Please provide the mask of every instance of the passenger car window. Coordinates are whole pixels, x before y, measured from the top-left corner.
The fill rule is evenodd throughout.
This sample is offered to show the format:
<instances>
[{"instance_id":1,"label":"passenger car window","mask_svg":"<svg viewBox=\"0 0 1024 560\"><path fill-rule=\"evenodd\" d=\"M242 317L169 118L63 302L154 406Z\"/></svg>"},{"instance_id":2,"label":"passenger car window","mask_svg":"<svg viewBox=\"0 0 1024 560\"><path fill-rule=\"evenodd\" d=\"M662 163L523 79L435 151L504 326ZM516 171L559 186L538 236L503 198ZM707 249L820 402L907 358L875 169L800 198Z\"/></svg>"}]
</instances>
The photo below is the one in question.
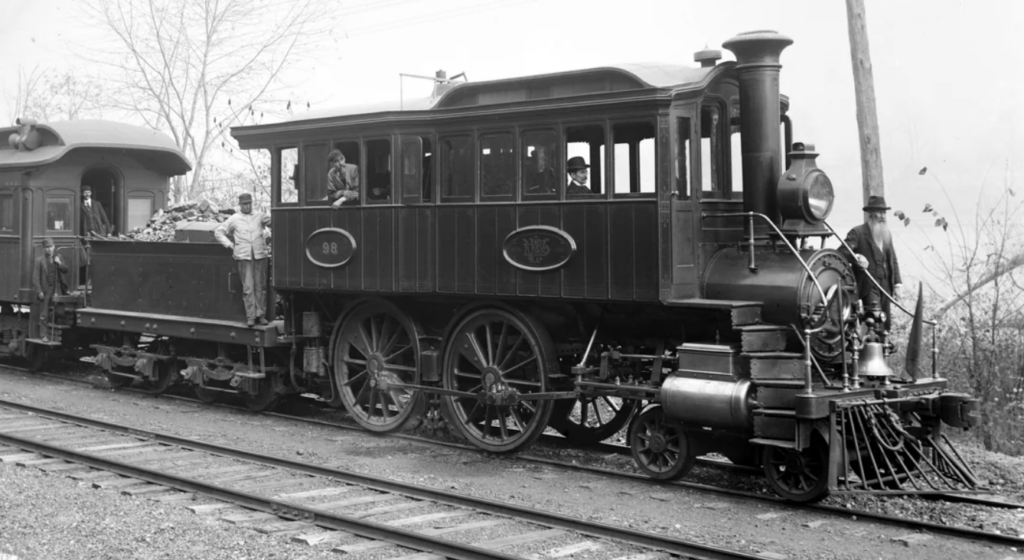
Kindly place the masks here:
<instances>
[{"instance_id":1,"label":"passenger car window","mask_svg":"<svg viewBox=\"0 0 1024 560\"><path fill-rule=\"evenodd\" d=\"M148 196L143 197L128 197L128 204L127 229L130 231L137 227L142 227L146 225L153 213L153 198Z\"/></svg>"},{"instance_id":2,"label":"passenger car window","mask_svg":"<svg viewBox=\"0 0 1024 560\"><path fill-rule=\"evenodd\" d=\"M523 133L521 139L522 148L521 152L522 164L522 196L524 200L551 199L557 199L559 190L558 186L563 180L559 171L561 167L557 135L554 131L535 131Z\"/></svg>"},{"instance_id":3,"label":"passenger car window","mask_svg":"<svg viewBox=\"0 0 1024 560\"><path fill-rule=\"evenodd\" d=\"M511 199L514 193L515 177L515 163L514 144L512 135L507 133L484 135L480 137L481 195L484 199Z\"/></svg>"},{"instance_id":4,"label":"passenger car window","mask_svg":"<svg viewBox=\"0 0 1024 560\"><path fill-rule=\"evenodd\" d=\"M72 230L72 201L71 197L47 197L46 202L46 227L47 231L63 232Z\"/></svg>"},{"instance_id":5,"label":"passenger car window","mask_svg":"<svg viewBox=\"0 0 1024 560\"><path fill-rule=\"evenodd\" d=\"M441 138L441 176L442 202L473 202L474 188L473 158L472 139L467 136Z\"/></svg>"}]
</instances>

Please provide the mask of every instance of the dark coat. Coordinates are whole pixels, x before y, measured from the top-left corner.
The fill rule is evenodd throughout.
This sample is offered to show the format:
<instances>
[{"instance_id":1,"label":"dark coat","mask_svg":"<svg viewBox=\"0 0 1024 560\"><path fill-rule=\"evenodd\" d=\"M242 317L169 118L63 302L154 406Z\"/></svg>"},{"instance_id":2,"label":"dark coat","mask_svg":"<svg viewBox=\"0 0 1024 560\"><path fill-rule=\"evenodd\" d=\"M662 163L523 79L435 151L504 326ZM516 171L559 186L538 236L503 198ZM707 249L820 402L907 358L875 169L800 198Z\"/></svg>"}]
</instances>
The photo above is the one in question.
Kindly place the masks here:
<instances>
[{"instance_id":1,"label":"dark coat","mask_svg":"<svg viewBox=\"0 0 1024 560\"><path fill-rule=\"evenodd\" d=\"M66 281L64 275L68 271L68 267L62 260L62 264L51 263L45 254L36 258L33 269L32 280L33 291L37 294L40 292L47 294L57 286L50 286L49 278L51 270L50 267L54 265L58 266L58 272L57 277L60 290L55 292L61 294L66 293L67 289Z\"/></svg>"},{"instance_id":2,"label":"dark coat","mask_svg":"<svg viewBox=\"0 0 1024 560\"><path fill-rule=\"evenodd\" d=\"M590 188L585 185L580 184L574 180L570 181L566 188L567 194L572 195L580 195L593 194L593 192Z\"/></svg>"},{"instance_id":3,"label":"dark coat","mask_svg":"<svg viewBox=\"0 0 1024 560\"><path fill-rule=\"evenodd\" d=\"M91 203L91 207L87 207L83 202L81 205L81 224L82 236L89 236L91 231L102 236L110 234L111 230L111 226L106 214L101 204L94 199Z\"/></svg>"},{"instance_id":4,"label":"dark coat","mask_svg":"<svg viewBox=\"0 0 1024 560\"><path fill-rule=\"evenodd\" d=\"M868 269L862 269L857 265L853 256L844 247L840 250L851 262L856 271L860 297L865 300L873 291L877 291L874 286L864 275L869 274L888 292L892 294L896 284L902 284L901 276L897 256L891 242L886 243L880 252L873 239L869 226L864 223L850 230L845 240L852 250L864 256L868 262Z\"/></svg>"}]
</instances>

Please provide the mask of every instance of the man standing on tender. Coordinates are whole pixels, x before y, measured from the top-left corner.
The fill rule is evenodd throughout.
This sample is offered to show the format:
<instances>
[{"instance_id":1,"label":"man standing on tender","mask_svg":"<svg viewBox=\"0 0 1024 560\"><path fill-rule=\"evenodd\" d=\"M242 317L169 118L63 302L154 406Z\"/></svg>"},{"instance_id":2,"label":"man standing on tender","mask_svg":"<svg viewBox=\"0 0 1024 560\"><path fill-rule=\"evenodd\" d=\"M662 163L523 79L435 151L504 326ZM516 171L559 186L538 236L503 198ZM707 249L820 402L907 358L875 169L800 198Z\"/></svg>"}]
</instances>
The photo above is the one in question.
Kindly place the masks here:
<instances>
[{"instance_id":1,"label":"man standing on tender","mask_svg":"<svg viewBox=\"0 0 1024 560\"><path fill-rule=\"evenodd\" d=\"M243 284L243 296L247 317L248 326L253 326L258 322L262 325L266 325L266 287L267 265L269 253L263 234L263 228L271 223L270 215L252 211L252 196L246 193L239 196L240 213L236 213L216 228L214 233L217 240L225 247L233 250L233 257L237 261L239 273Z\"/></svg>"}]
</instances>

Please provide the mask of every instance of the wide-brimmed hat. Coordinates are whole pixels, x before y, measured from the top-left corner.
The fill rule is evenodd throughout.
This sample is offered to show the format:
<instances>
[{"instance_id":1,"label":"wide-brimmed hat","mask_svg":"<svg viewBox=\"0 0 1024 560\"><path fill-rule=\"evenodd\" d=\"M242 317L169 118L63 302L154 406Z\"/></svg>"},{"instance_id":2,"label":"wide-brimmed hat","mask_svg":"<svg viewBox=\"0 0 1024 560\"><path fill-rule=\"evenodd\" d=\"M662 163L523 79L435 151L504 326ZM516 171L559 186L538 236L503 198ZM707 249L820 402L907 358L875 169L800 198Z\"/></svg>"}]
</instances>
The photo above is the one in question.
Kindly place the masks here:
<instances>
[{"instance_id":1,"label":"wide-brimmed hat","mask_svg":"<svg viewBox=\"0 0 1024 560\"><path fill-rule=\"evenodd\" d=\"M862 209L866 212L871 211L887 211L891 208L887 205L883 196L870 196L867 205Z\"/></svg>"},{"instance_id":2,"label":"wide-brimmed hat","mask_svg":"<svg viewBox=\"0 0 1024 560\"><path fill-rule=\"evenodd\" d=\"M576 156L569 159L567 163L567 170L570 172L589 168L590 167L585 161L583 157L579 156Z\"/></svg>"},{"instance_id":3,"label":"wide-brimmed hat","mask_svg":"<svg viewBox=\"0 0 1024 560\"><path fill-rule=\"evenodd\" d=\"M244 193L240 195L239 194L238 200L239 204L252 203L252 195L248 193Z\"/></svg>"}]
</instances>

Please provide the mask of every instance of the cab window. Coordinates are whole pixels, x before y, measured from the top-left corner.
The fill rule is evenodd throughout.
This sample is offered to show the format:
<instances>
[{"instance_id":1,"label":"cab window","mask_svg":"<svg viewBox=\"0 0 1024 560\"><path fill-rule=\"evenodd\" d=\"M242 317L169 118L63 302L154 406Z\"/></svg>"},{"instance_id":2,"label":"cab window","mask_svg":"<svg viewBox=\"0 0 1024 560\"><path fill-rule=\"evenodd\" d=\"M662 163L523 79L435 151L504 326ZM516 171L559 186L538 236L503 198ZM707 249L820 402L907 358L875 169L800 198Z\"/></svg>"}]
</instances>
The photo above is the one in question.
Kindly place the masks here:
<instances>
[{"instance_id":1,"label":"cab window","mask_svg":"<svg viewBox=\"0 0 1024 560\"><path fill-rule=\"evenodd\" d=\"M738 101L732 105L729 127L729 151L731 182L731 193L730 197L735 200L741 200L743 193L742 156L741 124L740 117L740 107Z\"/></svg>"},{"instance_id":2,"label":"cab window","mask_svg":"<svg viewBox=\"0 0 1024 560\"><path fill-rule=\"evenodd\" d=\"M603 182L603 165L605 154L605 128L601 125L578 125L566 127L566 143L567 175L566 180L567 190L566 199L593 198L588 195L599 195L604 193ZM581 163L589 166L587 170L587 181L583 187L573 186L572 173L579 169L569 169L573 165L578 165Z\"/></svg>"},{"instance_id":3,"label":"cab window","mask_svg":"<svg viewBox=\"0 0 1024 560\"><path fill-rule=\"evenodd\" d=\"M656 191L655 162L655 126L653 122L638 122L634 123L618 123L613 126L615 187L615 195L654 195Z\"/></svg>"},{"instance_id":4,"label":"cab window","mask_svg":"<svg viewBox=\"0 0 1024 560\"><path fill-rule=\"evenodd\" d=\"M497 134L485 134L480 137L480 170L481 200L511 200L514 194L516 166L513 137L511 133L499 133Z\"/></svg>"},{"instance_id":5,"label":"cab window","mask_svg":"<svg viewBox=\"0 0 1024 560\"><path fill-rule=\"evenodd\" d=\"M557 199L559 190L558 186L561 181L559 145L557 134L552 130L524 132L521 137L522 200L542 200Z\"/></svg>"},{"instance_id":6,"label":"cab window","mask_svg":"<svg viewBox=\"0 0 1024 560\"><path fill-rule=\"evenodd\" d=\"M304 190L304 198L305 202L327 201L327 162L328 148L327 144L305 144L302 151L303 161L304 180L302 186Z\"/></svg>"},{"instance_id":7,"label":"cab window","mask_svg":"<svg viewBox=\"0 0 1024 560\"><path fill-rule=\"evenodd\" d=\"M300 169L298 163L298 148L280 148L275 155L279 163L278 190L278 203L283 204L297 203L298 199L298 187L300 179Z\"/></svg>"},{"instance_id":8,"label":"cab window","mask_svg":"<svg viewBox=\"0 0 1024 560\"><path fill-rule=\"evenodd\" d=\"M441 202L472 202L474 198L474 158L473 141L469 135L444 137L440 140L441 174Z\"/></svg>"},{"instance_id":9,"label":"cab window","mask_svg":"<svg viewBox=\"0 0 1024 560\"><path fill-rule=\"evenodd\" d=\"M366 141L367 164L366 177L366 198L368 203L386 203L391 201L392 167L392 152L390 139L375 139Z\"/></svg>"},{"instance_id":10,"label":"cab window","mask_svg":"<svg viewBox=\"0 0 1024 560\"><path fill-rule=\"evenodd\" d=\"M130 231L138 227L143 227L147 224L153 213L154 202L152 196L129 196L128 203L127 229Z\"/></svg>"},{"instance_id":11,"label":"cab window","mask_svg":"<svg viewBox=\"0 0 1024 560\"><path fill-rule=\"evenodd\" d=\"M716 103L711 103L701 106L701 191L704 198L722 198L725 183L723 141L725 121L723 119L722 107Z\"/></svg>"}]
</instances>

